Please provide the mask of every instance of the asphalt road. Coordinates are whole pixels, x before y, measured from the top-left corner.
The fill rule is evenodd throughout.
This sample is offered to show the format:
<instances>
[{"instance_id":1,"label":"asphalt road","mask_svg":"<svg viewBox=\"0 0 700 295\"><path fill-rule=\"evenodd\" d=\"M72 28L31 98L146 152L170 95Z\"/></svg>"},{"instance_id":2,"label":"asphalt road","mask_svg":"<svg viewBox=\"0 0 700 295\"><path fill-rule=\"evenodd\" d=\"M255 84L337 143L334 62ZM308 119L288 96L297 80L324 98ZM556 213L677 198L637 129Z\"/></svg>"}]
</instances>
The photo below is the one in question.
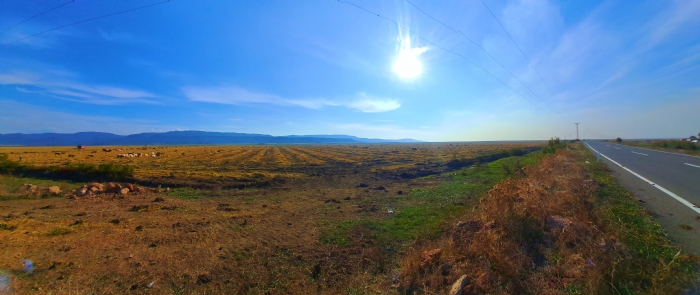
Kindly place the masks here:
<instances>
[{"instance_id":1,"label":"asphalt road","mask_svg":"<svg viewBox=\"0 0 700 295\"><path fill-rule=\"evenodd\" d=\"M585 141L583 145L595 154L601 153L600 160L610 168L618 181L630 191L655 218L667 232L668 237L688 253L700 255L700 157L677 154L596 141Z\"/></svg>"}]
</instances>

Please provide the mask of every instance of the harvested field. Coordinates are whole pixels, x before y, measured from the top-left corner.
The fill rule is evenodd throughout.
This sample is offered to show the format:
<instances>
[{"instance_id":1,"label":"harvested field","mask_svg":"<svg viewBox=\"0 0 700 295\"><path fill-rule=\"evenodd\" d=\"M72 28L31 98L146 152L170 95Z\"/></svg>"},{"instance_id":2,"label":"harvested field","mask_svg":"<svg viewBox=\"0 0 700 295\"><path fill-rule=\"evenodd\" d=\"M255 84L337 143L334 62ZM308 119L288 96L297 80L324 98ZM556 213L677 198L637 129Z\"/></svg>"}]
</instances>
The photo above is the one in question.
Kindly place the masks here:
<instances>
[{"instance_id":1,"label":"harvested field","mask_svg":"<svg viewBox=\"0 0 700 295\"><path fill-rule=\"evenodd\" d=\"M87 183L53 179L24 178L17 174L0 176L0 267L13 277L13 288L21 294L36 292L62 294L145 292L157 294L223 293L240 294L300 294L313 290L320 294L365 293L392 289L389 278L403 242L425 235L433 235L445 220L467 206L464 200L482 194L504 175L499 163L493 163L493 174L468 176L473 185L443 186L451 177L438 174L458 169L447 165L450 161L511 151L515 148L539 147L541 143L502 144L434 144L343 146L235 146L205 147L100 147L79 151L68 148L2 148L10 159L22 157L22 164L38 166L111 163L135 166L135 181L148 188L148 192L139 194L102 193L70 199L59 196L38 196L25 194L18 188L27 182L43 187L57 186L67 196ZM385 239L373 234L371 230L346 224L375 224L388 231ZM36 266L33 275L23 274L20 261L30 258ZM117 154L134 153L162 153L155 157L117 158ZM163 185L159 193L155 184Z\"/></svg>"},{"instance_id":2,"label":"harvested field","mask_svg":"<svg viewBox=\"0 0 700 295\"><path fill-rule=\"evenodd\" d=\"M282 171L283 181L242 189L225 187L142 187L126 183L90 184L60 180L24 178L17 175L0 175L0 272L10 277L12 289L19 294L120 294L124 293L191 294L438 294L464 282L463 294L618 294L617 290L642 294L677 294L692 280L697 265L667 242L657 224L613 181L599 163L587 167L583 159L596 163L579 144L573 146L551 141L543 151L498 159L484 156L513 146L465 146L436 145L369 147L363 152L338 146L172 147L180 160L107 158L139 165L139 180L158 163L175 171L193 165L198 173L224 173L248 166L250 174ZM37 162L39 149L7 149L23 155L23 162L49 166L57 162ZM465 155L478 155L493 162L460 168L474 162ZM34 262L33 274L24 273L22 263L25 258Z\"/></svg>"},{"instance_id":3,"label":"harvested field","mask_svg":"<svg viewBox=\"0 0 700 295\"><path fill-rule=\"evenodd\" d=\"M482 144L450 143L444 144L394 144L376 145L270 146L266 145L248 146L107 147L91 147L81 150L71 147L2 147L0 152L8 155L11 160L17 160L22 156L22 163L37 166L57 166L69 164L117 164L135 167L135 181L147 184L176 187L225 188L237 188L266 186L272 183L324 175L331 176L367 174L381 171L408 172L423 171L416 175L438 174L450 168L444 165L452 159L469 159L484 155L519 149L541 146L541 143L516 143Z\"/></svg>"}]
</instances>

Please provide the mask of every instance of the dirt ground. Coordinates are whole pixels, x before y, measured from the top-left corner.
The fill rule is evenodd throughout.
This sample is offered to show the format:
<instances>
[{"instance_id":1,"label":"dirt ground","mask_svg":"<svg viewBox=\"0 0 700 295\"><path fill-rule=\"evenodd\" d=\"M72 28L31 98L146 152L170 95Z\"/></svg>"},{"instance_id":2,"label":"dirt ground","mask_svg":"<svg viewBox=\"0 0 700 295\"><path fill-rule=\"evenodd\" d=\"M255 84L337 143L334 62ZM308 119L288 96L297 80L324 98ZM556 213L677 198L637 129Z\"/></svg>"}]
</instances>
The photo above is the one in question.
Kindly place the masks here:
<instances>
[{"instance_id":1,"label":"dirt ground","mask_svg":"<svg viewBox=\"0 0 700 295\"><path fill-rule=\"evenodd\" d=\"M415 189L436 186L442 179L418 177L449 171L445 163L454 158L468 158L520 147L540 146L538 143L474 144L438 144L342 146L152 147L102 147L79 151L68 148L2 148L1 152L35 165L58 165L67 163L117 163L136 166L137 182L174 187L170 192L120 195L102 194L89 198L21 198L15 187L19 183L32 180L0 175L0 194L7 196L0 203L0 271L12 277L12 288L19 294L107 294L126 293L179 294L295 294L312 292L319 294L364 294L391 290L392 265L385 260L387 249L377 247L359 231L353 248L319 242L324 226L344 220L386 218L393 205ZM118 153L161 153L158 157L117 158ZM33 274L23 273L21 262L26 257L36 265ZM54 182L64 187L78 187L84 183Z\"/></svg>"}]
</instances>

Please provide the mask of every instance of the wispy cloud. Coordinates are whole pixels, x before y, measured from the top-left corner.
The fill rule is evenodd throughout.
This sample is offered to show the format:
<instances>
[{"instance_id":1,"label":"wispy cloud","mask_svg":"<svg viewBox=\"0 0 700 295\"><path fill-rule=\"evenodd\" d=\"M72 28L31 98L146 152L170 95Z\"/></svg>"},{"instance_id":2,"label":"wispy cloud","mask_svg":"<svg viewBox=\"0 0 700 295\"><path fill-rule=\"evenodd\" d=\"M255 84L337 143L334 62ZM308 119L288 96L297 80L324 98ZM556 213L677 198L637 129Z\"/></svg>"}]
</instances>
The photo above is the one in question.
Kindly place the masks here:
<instances>
[{"instance_id":1,"label":"wispy cloud","mask_svg":"<svg viewBox=\"0 0 700 295\"><path fill-rule=\"evenodd\" d=\"M649 24L651 31L649 38L653 46L661 42L669 36L682 28L689 23L700 23L700 1L686 1L680 0L678 1L673 1L673 5L669 5L670 8L662 12L652 21Z\"/></svg>"},{"instance_id":2,"label":"wispy cloud","mask_svg":"<svg viewBox=\"0 0 700 295\"><path fill-rule=\"evenodd\" d=\"M370 97L363 93L360 93L359 98L347 105L349 107L364 112L371 113L386 112L398 109L401 105L397 100L393 99L387 99Z\"/></svg>"},{"instance_id":3,"label":"wispy cloud","mask_svg":"<svg viewBox=\"0 0 700 295\"><path fill-rule=\"evenodd\" d=\"M361 93L348 102L339 100L317 99L291 99L265 93L255 92L236 86L201 87L189 86L181 89L185 97L192 101L222 104L238 105L267 104L281 106L290 106L301 107L311 109L319 109L326 107L341 106L369 113L386 112L398 109L401 103L394 99L377 98Z\"/></svg>"},{"instance_id":4,"label":"wispy cloud","mask_svg":"<svg viewBox=\"0 0 700 295\"><path fill-rule=\"evenodd\" d=\"M35 93L80 102L94 104L105 104L142 103L156 103L151 99L158 96L147 91L104 85L88 85L84 83L74 81L72 77L78 76L71 74L49 76L38 72L16 71L4 74L0 74L0 85L16 85L18 91L29 93Z\"/></svg>"}]
</instances>

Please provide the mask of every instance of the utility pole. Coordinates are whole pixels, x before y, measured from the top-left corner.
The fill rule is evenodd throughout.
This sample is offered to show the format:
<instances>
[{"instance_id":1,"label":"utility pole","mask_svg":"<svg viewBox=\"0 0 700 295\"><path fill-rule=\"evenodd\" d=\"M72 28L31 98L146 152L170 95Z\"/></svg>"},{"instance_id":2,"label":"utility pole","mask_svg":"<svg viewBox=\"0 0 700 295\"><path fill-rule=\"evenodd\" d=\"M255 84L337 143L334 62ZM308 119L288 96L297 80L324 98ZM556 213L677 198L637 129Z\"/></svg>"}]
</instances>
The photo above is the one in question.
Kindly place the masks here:
<instances>
[{"instance_id":1,"label":"utility pole","mask_svg":"<svg viewBox=\"0 0 700 295\"><path fill-rule=\"evenodd\" d=\"M578 125L581 123L575 123L576 127L577 140L579 140L579 136Z\"/></svg>"}]
</instances>

